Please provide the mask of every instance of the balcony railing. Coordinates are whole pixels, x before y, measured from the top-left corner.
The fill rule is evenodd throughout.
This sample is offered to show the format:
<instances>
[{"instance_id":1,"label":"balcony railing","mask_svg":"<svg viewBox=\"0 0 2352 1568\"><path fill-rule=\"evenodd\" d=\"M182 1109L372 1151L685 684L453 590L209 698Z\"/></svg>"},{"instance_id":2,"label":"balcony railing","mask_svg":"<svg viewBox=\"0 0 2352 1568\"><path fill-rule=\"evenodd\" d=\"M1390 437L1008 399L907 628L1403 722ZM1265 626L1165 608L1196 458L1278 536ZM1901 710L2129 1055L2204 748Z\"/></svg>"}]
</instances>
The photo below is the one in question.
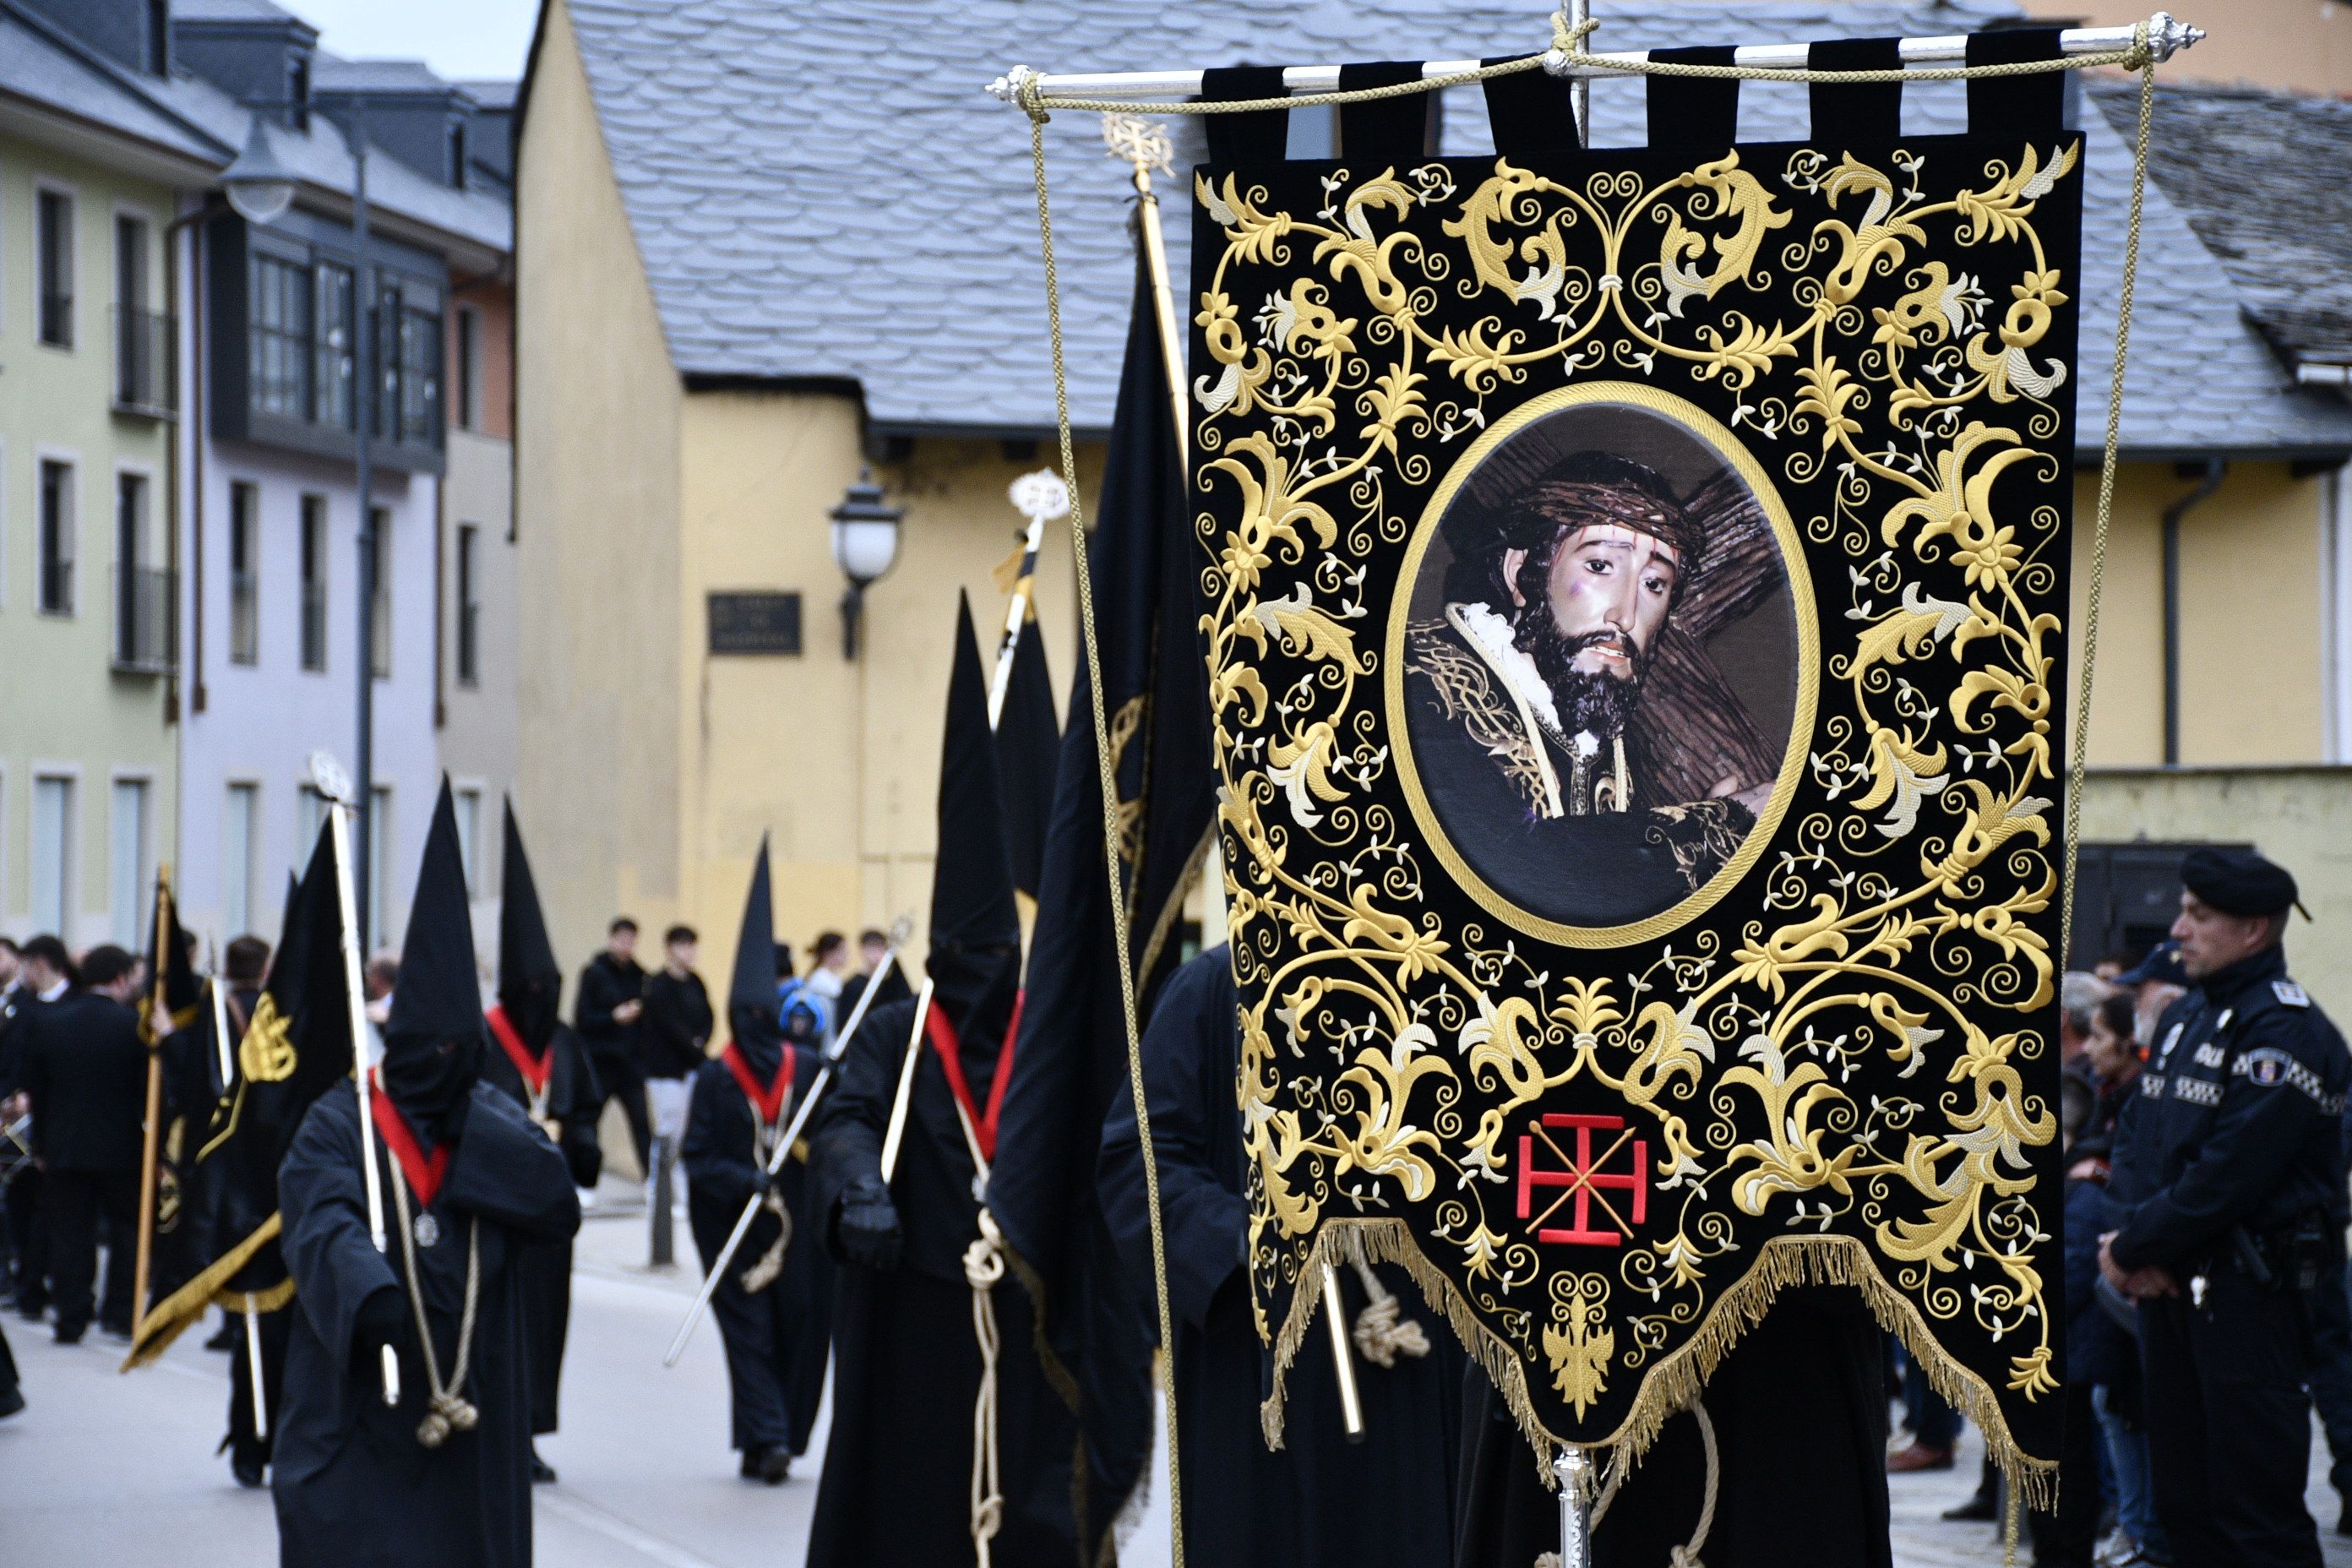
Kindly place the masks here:
<instances>
[{"instance_id":1,"label":"balcony railing","mask_svg":"<svg viewBox=\"0 0 2352 1568\"><path fill-rule=\"evenodd\" d=\"M171 418L176 411L176 322L169 313L118 305L113 308L113 340L115 348L114 409L120 413L152 418Z\"/></svg>"},{"instance_id":2,"label":"balcony railing","mask_svg":"<svg viewBox=\"0 0 2352 1568\"><path fill-rule=\"evenodd\" d=\"M160 674L173 668L176 648L176 611L175 574L166 568L117 566L114 574L115 619L112 666L119 673Z\"/></svg>"}]
</instances>

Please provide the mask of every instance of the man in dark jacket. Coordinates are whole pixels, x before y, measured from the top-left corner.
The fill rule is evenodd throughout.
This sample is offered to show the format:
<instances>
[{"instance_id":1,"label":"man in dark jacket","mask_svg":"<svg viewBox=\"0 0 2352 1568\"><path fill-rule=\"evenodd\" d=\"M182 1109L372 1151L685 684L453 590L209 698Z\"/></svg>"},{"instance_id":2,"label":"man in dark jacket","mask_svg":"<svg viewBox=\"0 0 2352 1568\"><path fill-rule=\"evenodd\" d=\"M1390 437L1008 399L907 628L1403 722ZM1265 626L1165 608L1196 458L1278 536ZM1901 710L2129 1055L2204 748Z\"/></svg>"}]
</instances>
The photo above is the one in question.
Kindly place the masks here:
<instances>
[{"instance_id":1,"label":"man in dark jacket","mask_svg":"<svg viewBox=\"0 0 2352 1568\"><path fill-rule=\"evenodd\" d=\"M575 999L575 1027L588 1052L603 1100L620 1100L639 1170L647 1171L650 1132L645 1097L645 1078L640 1044L647 975L634 957L638 931L635 921L621 915L609 925L607 946L581 971Z\"/></svg>"},{"instance_id":2,"label":"man in dark jacket","mask_svg":"<svg viewBox=\"0 0 2352 1568\"><path fill-rule=\"evenodd\" d=\"M131 1002L138 988L137 959L118 946L103 945L90 951L81 968L83 985L23 1019L19 1072L31 1104L33 1155L44 1176L45 1212L57 1311L58 1342L78 1343L90 1322L100 1218L103 1215L112 1237L100 1321L108 1334L127 1339L132 1327L132 1243L136 1234L147 1058Z\"/></svg>"},{"instance_id":3,"label":"man in dark jacket","mask_svg":"<svg viewBox=\"0 0 2352 1568\"><path fill-rule=\"evenodd\" d=\"M602 1095L583 1046L560 1020L561 971L554 957L520 828L509 801L506 812L497 1003L486 1018L495 1049L485 1053L483 1080L512 1097L562 1153L575 1186L593 1190L602 1170L596 1130ZM560 1382L569 1320L572 1249L569 1237L527 1245L517 1262L530 1349L531 1432L534 1438L558 1430ZM558 1476L533 1447L530 1462L533 1481L551 1484Z\"/></svg>"},{"instance_id":4,"label":"man in dark jacket","mask_svg":"<svg viewBox=\"0 0 2352 1568\"><path fill-rule=\"evenodd\" d=\"M339 1083L310 1107L278 1173L284 1247L299 1304L272 1468L282 1568L524 1568L531 1562L530 1343L520 1261L529 1247L568 1239L579 1226L579 1201L562 1157L509 1097L479 1081L485 1034L454 810L446 782L428 837L371 1111L387 1243L381 1253L372 1242L359 1103L352 1088ZM381 1364L387 1348L398 1362L399 1405L385 1406Z\"/></svg>"},{"instance_id":5,"label":"man in dark jacket","mask_svg":"<svg viewBox=\"0 0 2352 1568\"><path fill-rule=\"evenodd\" d=\"M1336 1374L1322 1325L1288 1371L1283 1448L1265 1449L1259 1406L1269 1359L1255 1332L1242 1247L1247 1217L1244 1129L1234 1094L1240 1047L1229 949L1220 945L1192 960L1166 983L1142 1043L1142 1066L1157 1161L1171 1310L1178 1325L1174 1372L1188 1550L1195 1560L1224 1568L1338 1568L1373 1562L1392 1568L1444 1568L1452 1560L1454 1487L1464 1359L1453 1331L1426 1310L1402 1269L1382 1265L1370 1277L1393 1305L1376 1310L1356 1269L1342 1270L1342 1295L1357 1325L1353 1363L1363 1410L1363 1442L1344 1441ZM1104 1129L1099 1177L1105 1215L1142 1315L1157 1323L1146 1189L1132 1095L1115 1096Z\"/></svg>"},{"instance_id":6,"label":"man in dark jacket","mask_svg":"<svg viewBox=\"0 0 2352 1568\"><path fill-rule=\"evenodd\" d=\"M644 1026L639 1037L653 1142L647 1170L649 1203L653 1193L656 1164L674 1168L685 1125L690 1080L706 1060L715 1021L704 983L694 968L699 939L691 926L675 925L665 933L665 965L646 984Z\"/></svg>"},{"instance_id":7,"label":"man in dark jacket","mask_svg":"<svg viewBox=\"0 0 2352 1568\"><path fill-rule=\"evenodd\" d=\"M763 838L748 895L729 995L730 1040L719 1058L705 1063L696 1077L682 1151L693 1236L706 1272L715 1266L747 1203L757 1197L761 1206L711 1296L710 1310L723 1338L730 1376L732 1445L740 1454L740 1475L775 1486L787 1479L791 1461L805 1451L822 1395L829 1345L833 1276L818 1226L808 1223L805 1162L788 1159L772 1179L767 1163L798 1102L814 1086L821 1063L815 1012L803 1006L780 1022L775 985L769 854Z\"/></svg>"}]
</instances>

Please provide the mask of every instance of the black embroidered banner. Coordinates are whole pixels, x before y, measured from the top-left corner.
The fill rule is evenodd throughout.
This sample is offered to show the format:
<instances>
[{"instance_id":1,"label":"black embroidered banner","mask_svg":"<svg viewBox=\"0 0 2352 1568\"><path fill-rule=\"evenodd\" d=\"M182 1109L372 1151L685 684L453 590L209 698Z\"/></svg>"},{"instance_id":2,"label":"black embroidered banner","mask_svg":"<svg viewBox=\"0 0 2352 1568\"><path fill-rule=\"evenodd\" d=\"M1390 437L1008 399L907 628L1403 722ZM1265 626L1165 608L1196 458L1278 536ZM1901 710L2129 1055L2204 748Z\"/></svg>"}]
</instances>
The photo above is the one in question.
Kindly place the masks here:
<instances>
[{"instance_id":1,"label":"black embroidered banner","mask_svg":"<svg viewBox=\"0 0 2352 1568\"><path fill-rule=\"evenodd\" d=\"M1252 1155L1250 1258L1260 1326L1286 1367L1312 1320L1321 1262L1356 1255L1404 1260L1497 1379L1533 1441L1644 1446L1783 1284L1813 1279L1857 1286L2037 1492L2056 1453L2062 1363L2053 957L2059 924L2063 632L2069 542L2081 145L2057 123L2054 73L1979 114L1971 135L1900 139L1885 89L1817 90L1814 144L1673 144L1674 135L1727 136L1727 82L1653 83L1653 147L1587 153L1558 140L1487 158L1318 162L1250 161L1230 134L1195 180L1192 490L1244 1055L1239 1093ZM1516 78L1497 123L1557 124L1531 97L1560 85Z\"/></svg>"}]
</instances>

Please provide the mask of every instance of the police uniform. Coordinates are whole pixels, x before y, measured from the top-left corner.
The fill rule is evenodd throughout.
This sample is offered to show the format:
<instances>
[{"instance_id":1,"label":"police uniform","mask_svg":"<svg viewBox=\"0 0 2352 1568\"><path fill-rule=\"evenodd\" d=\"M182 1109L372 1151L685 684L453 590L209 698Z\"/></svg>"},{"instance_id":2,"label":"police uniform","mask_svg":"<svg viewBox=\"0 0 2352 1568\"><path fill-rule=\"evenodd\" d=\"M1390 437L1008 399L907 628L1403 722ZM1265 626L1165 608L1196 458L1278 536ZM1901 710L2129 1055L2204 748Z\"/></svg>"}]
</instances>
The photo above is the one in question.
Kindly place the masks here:
<instances>
[{"instance_id":1,"label":"police uniform","mask_svg":"<svg viewBox=\"0 0 2352 1568\"><path fill-rule=\"evenodd\" d=\"M2153 1058L2122 1114L2110 1188L2113 1263L2126 1272L2153 1265L2170 1272L2182 1294L2142 1300L2139 1309L2144 1394L2156 1502L2181 1568L2321 1563L2316 1531L2303 1501L2309 1445L2307 1297L2324 1269L2340 1268L2347 1208L2339 1131L2352 1065L2343 1037L2286 973L2284 952L2275 944L2204 977L2159 1020ZM2292 877L2250 851L2199 851L2184 865L2183 882L2206 903L2232 915L2278 914L2295 902Z\"/></svg>"}]
</instances>

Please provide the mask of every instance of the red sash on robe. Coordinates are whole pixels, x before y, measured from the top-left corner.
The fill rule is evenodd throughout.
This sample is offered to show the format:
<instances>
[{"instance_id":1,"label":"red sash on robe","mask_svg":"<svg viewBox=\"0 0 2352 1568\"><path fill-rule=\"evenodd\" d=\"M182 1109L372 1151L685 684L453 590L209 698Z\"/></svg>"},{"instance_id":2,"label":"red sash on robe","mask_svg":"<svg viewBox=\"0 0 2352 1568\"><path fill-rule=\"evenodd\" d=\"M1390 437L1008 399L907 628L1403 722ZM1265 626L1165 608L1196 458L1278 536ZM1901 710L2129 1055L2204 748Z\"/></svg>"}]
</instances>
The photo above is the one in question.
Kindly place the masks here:
<instances>
[{"instance_id":1,"label":"red sash on robe","mask_svg":"<svg viewBox=\"0 0 2352 1568\"><path fill-rule=\"evenodd\" d=\"M983 1158L993 1162L998 1125L1026 990L1017 993L998 1053L987 1107L983 1116L975 1106L962 1068L958 1035L936 1002L926 1013L926 1037L940 1058L952 1094L972 1128Z\"/></svg>"},{"instance_id":2,"label":"red sash on robe","mask_svg":"<svg viewBox=\"0 0 2352 1568\"><path fill-rule=\"evenodd\" d=\"M371 1115L377 1132L395 1158L409 1184L423 1206L431 1206L445 1178L451 1157L451 1147L446 1143L436 1147L428 1159L404 1114L383 1089L379 1071L371 1068Z\"/></svg>"},{"instance_id":3,"label":"red sash on robe","mask_svg":"<svg viewBox=\"0 0 2352 1568\"><path fill-rule=\"evenodd\" d=\"M764 1088L759 1084L757 1075L732 1040L722 1052L722 1058L763 1126L776 1124L793 1081L796 1069L796 1057L789 1046L782 1047L782 1060L773 1082Z\"/></svg>"},{"instance_id":4,"label":"red sash on robe","mask_svg":"<svg viewBox=\"0 0 2352 1568\"><path fill-rule=\"evenodd\" d=\"M490 1031L520 1075L530 1096L535 1100L545 1094L551 1076L553 1056L552 1040L544 1058L535 1059L500 1005L493 1005L485 1016Z\"/></svg>"}]
</instances>

